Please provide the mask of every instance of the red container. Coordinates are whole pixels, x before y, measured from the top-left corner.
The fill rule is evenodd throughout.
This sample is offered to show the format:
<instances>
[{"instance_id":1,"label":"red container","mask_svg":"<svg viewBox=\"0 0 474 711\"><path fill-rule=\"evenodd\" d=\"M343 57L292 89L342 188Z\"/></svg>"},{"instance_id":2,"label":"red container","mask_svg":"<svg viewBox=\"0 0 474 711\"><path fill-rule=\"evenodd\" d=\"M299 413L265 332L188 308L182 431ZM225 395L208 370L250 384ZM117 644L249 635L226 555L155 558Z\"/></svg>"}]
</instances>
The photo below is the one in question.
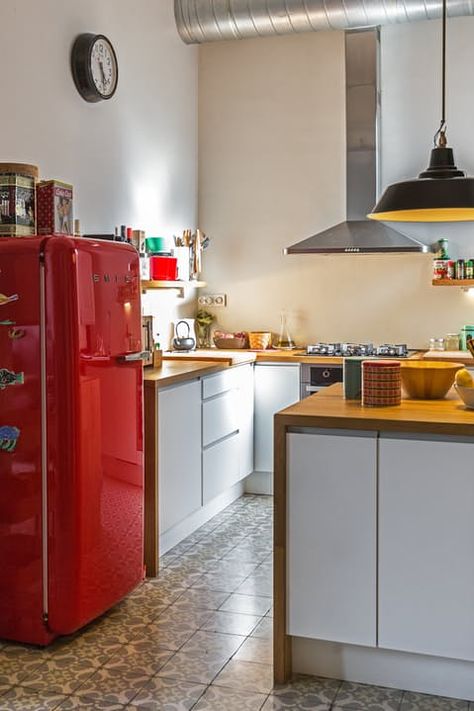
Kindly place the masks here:
<instances>
[{"instance_id":1,"label":"red container","mask_svg":"<svg viewBox=\"0 0 474 711\"><path fill-rule=\"evenodd\" d=\"M151 280L157 280L175 281L177 278L177 257L161 256L150 256L150 276Z\"/></svg>"}]
</instances>

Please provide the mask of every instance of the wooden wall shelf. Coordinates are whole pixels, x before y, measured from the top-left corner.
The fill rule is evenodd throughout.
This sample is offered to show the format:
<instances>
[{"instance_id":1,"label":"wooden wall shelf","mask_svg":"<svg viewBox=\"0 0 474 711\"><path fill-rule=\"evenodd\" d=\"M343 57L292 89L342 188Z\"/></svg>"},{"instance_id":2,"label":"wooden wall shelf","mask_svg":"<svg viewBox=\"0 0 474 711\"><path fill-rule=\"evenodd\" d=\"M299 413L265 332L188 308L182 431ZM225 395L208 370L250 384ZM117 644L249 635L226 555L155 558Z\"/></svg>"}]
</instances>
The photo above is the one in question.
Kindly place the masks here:
<instances>
[{"instance_id":1,"label":"wooden wall shelf","mask_svg":"<svg viewBox=\"0 0 474 711\"><path fill-rule=\"evenodd\" d=\"M432 281L432 285L435 286L460 287L465 289L474 288L474 280L469 279L469 280L465 279L461 280L451 279L436 279Z\"/></svg>"},{"instance_id":2,"label":"wooden wall shelf","mask_svg":"<svg viewBox=\"0 0 474 711\"><path fill-rule=\"evenodd\" d=\"M152 280L150 281L141 281L141 288L143 292L150 289L176 289L180 291L179 297L184 298L185 289L202 288L207 286L207 283L203 281L187 281Z\"/></svg>"}]
</instances>

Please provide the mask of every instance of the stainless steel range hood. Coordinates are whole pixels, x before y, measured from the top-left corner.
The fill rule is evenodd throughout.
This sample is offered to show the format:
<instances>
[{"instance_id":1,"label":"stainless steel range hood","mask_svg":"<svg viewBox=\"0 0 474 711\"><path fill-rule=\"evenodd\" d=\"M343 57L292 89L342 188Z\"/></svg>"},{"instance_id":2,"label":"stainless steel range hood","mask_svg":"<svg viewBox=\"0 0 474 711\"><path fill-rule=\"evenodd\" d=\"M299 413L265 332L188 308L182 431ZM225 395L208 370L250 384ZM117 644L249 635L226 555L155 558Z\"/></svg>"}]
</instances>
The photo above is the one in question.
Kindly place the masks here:
<instances>
[{"instance_id":1,"label":"stainless steel range hood","mask_svg":"<svg viewBox=\"0 0 474 711\"><path fill-rule=\"evenodd\" d=\"M346 32L345 40L346 52L346 134L347 156L346 170L347 220L312 236L285 249L284 254L335 253L380 253L427 252L428 248L423 244L383 224L366 219L376 201L377 185L377 144L379 31L374 29Z\"/></svg>"}]
</instances>

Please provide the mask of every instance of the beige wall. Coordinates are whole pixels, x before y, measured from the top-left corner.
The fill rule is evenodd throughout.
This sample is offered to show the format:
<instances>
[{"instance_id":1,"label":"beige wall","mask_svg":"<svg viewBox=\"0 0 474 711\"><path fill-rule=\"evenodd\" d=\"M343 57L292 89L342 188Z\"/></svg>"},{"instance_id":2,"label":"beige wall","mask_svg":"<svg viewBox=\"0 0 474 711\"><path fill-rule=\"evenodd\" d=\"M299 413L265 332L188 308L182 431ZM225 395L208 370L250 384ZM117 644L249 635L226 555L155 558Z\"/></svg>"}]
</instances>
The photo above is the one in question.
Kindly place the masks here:
<instances>
[{"instance_id":1,"label":"beige wall","mask_svg":"<svg viewBox=\"0 0 474 711\"><path fill-rule=\"evenodd\" d=\"M431 257L422 255L404 256L282 256L282 248L344 219L345 201L344 78L343 34L335 32L221 43L202 46L199 51L199 225L213 238L205 260L205 277L210 285L207 291L227 292L228 308L216 311L221 325L232 330L271 329L278 332L280 310L286 308L290 312L293 336L301 343L317 340L343 340L406 341L412 346L426 346L430 336L451 332L474 320L474 301L459 290L433 289L431 282ZM418 33L413 40L422 52L423 42ZM385 66L385 79L398 68ZM433 230L433 240L441 233Z\"/></svg>"}]
</instances>

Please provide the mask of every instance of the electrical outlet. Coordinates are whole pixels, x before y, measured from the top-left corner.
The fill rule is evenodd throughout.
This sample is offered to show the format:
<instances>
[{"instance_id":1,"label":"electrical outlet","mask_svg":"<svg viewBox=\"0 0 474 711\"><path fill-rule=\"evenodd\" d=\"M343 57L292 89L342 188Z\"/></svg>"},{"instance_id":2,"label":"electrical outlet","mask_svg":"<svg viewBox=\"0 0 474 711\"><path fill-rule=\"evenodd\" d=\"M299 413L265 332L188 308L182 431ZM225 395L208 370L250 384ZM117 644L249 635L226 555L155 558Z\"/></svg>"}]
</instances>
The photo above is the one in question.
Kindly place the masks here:
<instances>
[{"instance_id":1,"label":"electrical outlet","mask_svg":"<svg viewBox=\"0 0 474 711\"><path fill-rule=\"evenodd\" d=\"M198 298L198 305L202 307L210 307L214 308L225 307L227 304L227 299L226 294L209 294L207 295L200 295Z\"/></svg>"}]
</instances>

